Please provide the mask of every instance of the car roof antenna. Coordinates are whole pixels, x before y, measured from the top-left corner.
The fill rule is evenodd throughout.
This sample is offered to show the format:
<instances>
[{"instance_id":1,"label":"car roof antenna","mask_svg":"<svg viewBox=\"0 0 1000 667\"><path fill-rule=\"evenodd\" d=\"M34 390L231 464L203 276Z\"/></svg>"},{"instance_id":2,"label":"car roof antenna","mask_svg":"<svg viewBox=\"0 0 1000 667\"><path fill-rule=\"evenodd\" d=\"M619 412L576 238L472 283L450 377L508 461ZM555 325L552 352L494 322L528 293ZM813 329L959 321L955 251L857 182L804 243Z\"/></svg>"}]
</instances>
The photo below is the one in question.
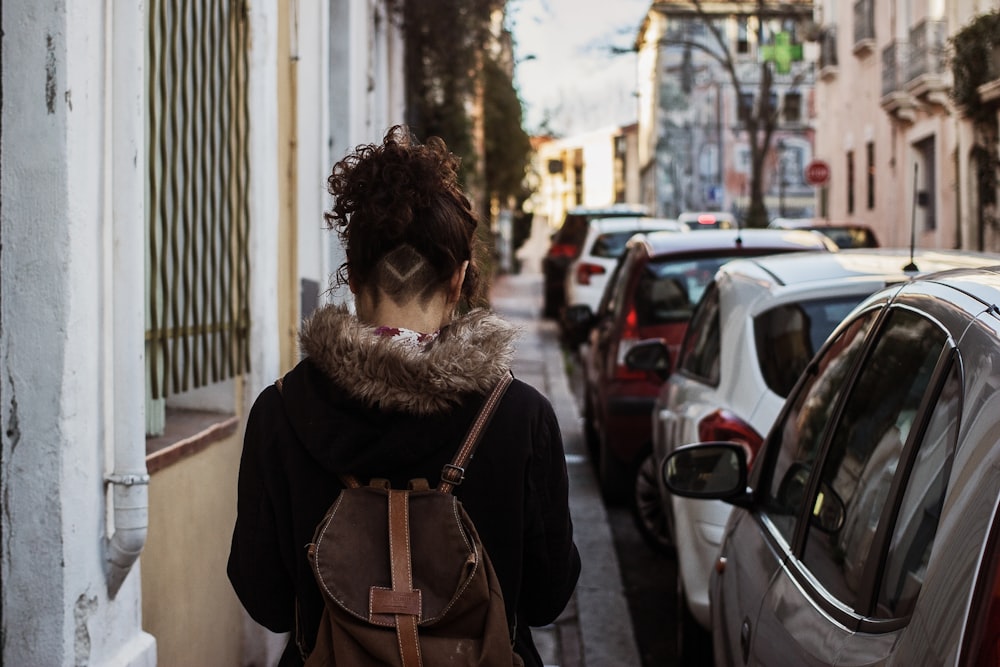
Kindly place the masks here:
<instances>
[{"instance_id":1,"label":"car roof antenna","mask_svg":"<svg viewBox=\"0 0 1000 667\"><path fill-rule=\"evenodd\" d=\"M910 251L910 262L902 268L904 272L916 272L919 270L914 261L915 231L916 208L918 203L918 195L917 188L919 164L914 163L914 170L913 193L913 199L911 213L911 228Z\"/></svg>"}]
</instances>

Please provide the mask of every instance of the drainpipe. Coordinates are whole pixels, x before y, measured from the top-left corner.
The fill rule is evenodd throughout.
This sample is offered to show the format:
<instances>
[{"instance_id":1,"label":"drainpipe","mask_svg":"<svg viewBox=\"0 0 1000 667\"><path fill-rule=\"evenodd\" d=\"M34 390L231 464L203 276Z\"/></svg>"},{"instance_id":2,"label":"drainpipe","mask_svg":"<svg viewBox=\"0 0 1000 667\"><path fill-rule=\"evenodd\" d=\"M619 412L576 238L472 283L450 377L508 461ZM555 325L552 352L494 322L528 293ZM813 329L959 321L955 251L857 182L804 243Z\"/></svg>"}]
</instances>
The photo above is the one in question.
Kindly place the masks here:
<instances>
[{"instance_id":1,"label":"drainpipe","mask_svg":"<svg viewBox=\"0 0 1000 667\"><path fill-rule=\"evenodd\" d=\"M145 307L145 223L144 200L145 193L144 72L144 40L143 4L127 0L116 0L111 3L110 129L111 153L111 207L112 259L111 290L113 359L112 364L112 421L113 471L104 478L112 486L113 530L108 542L108 591L111 598L115 597L145 544L148 524L148 477L145 461L145 372L144 349Z\"/></svg>"}]
</instances>

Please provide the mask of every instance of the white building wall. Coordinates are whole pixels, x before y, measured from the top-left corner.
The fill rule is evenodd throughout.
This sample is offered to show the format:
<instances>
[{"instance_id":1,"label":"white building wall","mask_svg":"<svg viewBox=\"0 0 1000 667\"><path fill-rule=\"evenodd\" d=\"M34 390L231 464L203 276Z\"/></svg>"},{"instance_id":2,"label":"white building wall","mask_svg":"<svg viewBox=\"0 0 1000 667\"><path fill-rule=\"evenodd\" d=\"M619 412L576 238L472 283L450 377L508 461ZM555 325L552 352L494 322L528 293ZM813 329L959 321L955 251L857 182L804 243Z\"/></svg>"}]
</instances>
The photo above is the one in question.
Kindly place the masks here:
<instances>
[{"instance_id":1,"label":"white building wall","mask_svg":"<svg viewBox=\"0 0 1000 667\"><path fill-rule=\"evenodd\" d=\"M316 101L324 105L328 121L325 133L316 135L327 137L322 184L325 193L325 179L333 165L359 144L378 143L388 128L405 120L405 90L403 66L404 51L400 31L389 21L385 0L329 0L328 39L324 57L327 61L328 84L315 92L323 99ZM319 246L327 249L327 273L335 273L346 259L336 232L325 232L326 238ZM350 300L350 291L343 287L329 294L328 298L333 301ZM324 207L329 207L329 196L324 196Z\"/></svg>"},{"instance_id":2,"label":"white building wall","mask_svg":"<svg viewBox=\"0 0 1000 667\"><path fill-rule=\"evenodd\" d=\"M115 445L144 447L143 395L121 385L142 365L142 299L131 300L129 285L143 286L142 264L130 258L143 255L142 230L143 138L141 108L134 95L142 88L142 58L134 51L146 32L142 12L129 4L97 4L84 0L42 0L30 3L7 3L3 10L3 54L2 167L0 171L3 198L0 265L0 353L3 359L0 398L3 425L0 470L4 509L2 516L2 660L8 665L155 665L155 641L142 630L137 566L112 599L107 589L106 540L111 531L104 481ZM125 187L139 188L137 197L123 191Z\"/></svg>"}]
</instances>

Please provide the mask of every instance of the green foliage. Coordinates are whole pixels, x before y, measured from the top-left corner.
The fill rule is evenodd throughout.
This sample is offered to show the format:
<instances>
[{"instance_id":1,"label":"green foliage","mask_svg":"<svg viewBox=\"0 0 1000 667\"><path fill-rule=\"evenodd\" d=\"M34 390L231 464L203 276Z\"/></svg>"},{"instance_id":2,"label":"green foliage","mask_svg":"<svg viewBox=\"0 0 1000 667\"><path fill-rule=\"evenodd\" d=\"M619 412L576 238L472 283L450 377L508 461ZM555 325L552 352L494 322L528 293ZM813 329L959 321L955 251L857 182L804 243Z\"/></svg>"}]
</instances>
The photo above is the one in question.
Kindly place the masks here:
<instances>
[{"instance_id":1,"label":"green foliage","mask_svg":"<svg viewBox=\"0 0 1000 667\"><path fill-rule=\"evenodd\" d=\"M951 65L954 79L951 95L954 101L965 109L970 118L977 122L985 120L992 114L995 118L995 111L985 108L978 96L977 88L1000 74L988 65L992 60L994 48L1000 44L1000 10L995 10L977 17L957 33L949 40L952 47Z\"/></svg>"},{"instance_id":2,"label":"green foliage","mask_svg":"<svg viewBox=\"0 0 1000 667\"><path fill-rule=\"evenodd\" d=\"M521 102L514 88L510 76L496 63L488 59L484 62L484 107L486 174L486 187L490 197L496 197L502 202L510 197L525 198L524 178L531 152L530 139L522 128L522 109Z\"/></svg>"}]
</instances>

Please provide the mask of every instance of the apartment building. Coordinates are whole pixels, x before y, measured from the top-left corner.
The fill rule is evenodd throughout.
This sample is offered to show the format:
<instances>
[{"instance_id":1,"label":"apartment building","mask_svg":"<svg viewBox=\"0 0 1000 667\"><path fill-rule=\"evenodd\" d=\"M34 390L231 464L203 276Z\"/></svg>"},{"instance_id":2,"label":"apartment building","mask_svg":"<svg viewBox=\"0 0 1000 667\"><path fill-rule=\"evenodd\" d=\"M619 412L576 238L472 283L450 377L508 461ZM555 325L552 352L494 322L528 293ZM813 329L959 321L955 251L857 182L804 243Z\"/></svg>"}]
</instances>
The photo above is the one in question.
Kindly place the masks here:
<instances>
[{"instance_id":1,"label":"apartment building","mask_svg":"<svg viewBox=\"0 0 1000 667\"><path fill-rule=\"evenodd\" d=\"M871 225L884 245L907 246L912 242L918 247L1000 250L995 207L983 206L974 166L975 132L963 109L957 108L951 97L952 74L949 63L949 39L977 16L999 8L996 0L942 0L913 2L909 0L838 2L834 0L817 0L815 20L821 43L816 90L816 154L830 165L830 179L819 204L819 215L833 221L848 220ZM984 91L984 101L997 103L998 82ZM1000 83L1000 68L991 74ZM991 62L982 62L983 68L997 67Z\"/></svg>"},{"instance_id":2,"label":"apartment building","mask_svg":"<svg viewBox=\"0 0 1000 667\"><path fill-rule=\"evenodd\" d=\"M639 155L642 201L660 216L673 217L686 210L723 210L744 218L754 201L765 206L770 217L812 215L814 206L813 188L804 180L804 167L814 158L813 101L814 70L807 59L811 35L807 29L813 10L811 2L707 3L702 5L680 0L660 0L653 3L637 35L639 119Z\"/></svg>"}]
</instances>

